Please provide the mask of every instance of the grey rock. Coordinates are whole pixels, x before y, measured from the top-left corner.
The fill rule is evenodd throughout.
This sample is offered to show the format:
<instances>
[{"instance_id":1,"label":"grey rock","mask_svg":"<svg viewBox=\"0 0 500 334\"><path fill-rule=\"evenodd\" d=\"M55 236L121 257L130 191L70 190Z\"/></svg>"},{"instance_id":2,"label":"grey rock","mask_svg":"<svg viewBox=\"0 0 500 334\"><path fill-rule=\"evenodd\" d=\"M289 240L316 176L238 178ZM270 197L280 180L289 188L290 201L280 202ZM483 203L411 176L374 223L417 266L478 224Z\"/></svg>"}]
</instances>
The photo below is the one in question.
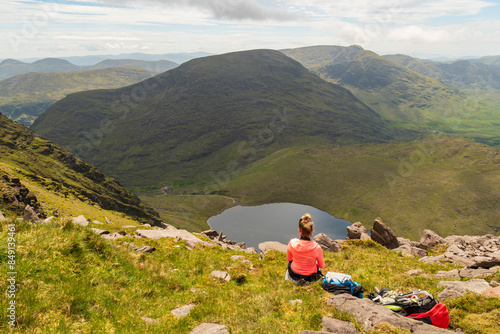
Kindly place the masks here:
<instances>
[{"instance_id":1,"label":"grey rock","mask_svg":"<svg viewBox=\"0 0 500 334\"><path fill-rule=\"evenodd\" d=\"M51 224L52 222L56 217L55 216L52 216L48 217L40 222L42 224Z\"/></svg>"},{"instance_id":2,"label":"grey rock","mask_svg":"<svg viewBox=\"0 0 500 334\"><path fill-rule=\"evenodd\" d=\"M434 275L435 277L450 278L460 278L459 270L457 269L453 269L455 270L445 271L439 271Z\"/></svg>"},{"instance_id":3,"label":"grey rock","mask_svg":"<svg viewBox=\"0 0 500 334\"><path fill-rule=\"evenodd\" d=\"M419 269L417 270L410 270L404 273L410 276L417 276L423 273L423 271Z\"/></svg>"},{"instance_id":4,"label":"grey rock","mask_svg":"<svg viewBox=\"0 0 500 334\"><path fill-rule=\"evenodd\" d=\"M89 225L89 223L87 219L82 215L80 215L80 216L72 218L72 223L78 225L85 227Z\"/></svg>"},{"instance_id":5,"label":"grey rock","mask_svg":"<svg viewBox=\"0 0 500 334\"><path fill-rule=\"evenodd\" d=\"M250 247L245 249L244 248L244 252L248 253L249 254L253 254L258 252L254 249L256 248Z\"/></svg>"},{"instance_id":6,"label":"grey rock","mask_svg":"<svg viewBox=\"0 0 500 334\"><path fill-rule=\"evenodd\" d=\"M302 304L302 300L298 299L294 299L296 300L290 300L289 303L293 305L300 304Z\"/></svg>"},{"instance_id":7,"label":"grey rock","mask_svg":"<svg viewBox=\"0 0 500 334\"><path fill-rule=\"evenodd\" d=\"M443 253L442 255L434 256L426 256L419 259L417 260L420 262L431 264L439 263L445 261L446 259Z\"/></svg>"},{"instance_id":8,"label":"grey rock","mask_svg":"<svg viewBox=\"0 0 500 334\"><path fill-rule=\"evenodd\" d=\"M215 270L211 272L211 276L223 279L224 280L227 282L229 282L231 279L231 277L227 272L223 271L219 271Z\"/></svg>"},{"instance_id":9,"label":"grey rock","mask_svg":"<svg viewBox=\"0 0 500 334\"><path fill-rule=\"evenodd\" d=\"M389 249L393 249L399 247L399 243L395 235L392 230L388 227L379 219L375 219L373 226L371 230L371 238L385 247Z\"/></svg>"},{"instance_id":10,"label":"grey rock","mask_svg":"<svg viewBox=\"0 0 500 334\"><path fill-rule=\"evenodd\" d=\"M428 255L427 251L424 250L420 248L411 246L409 244L405 244L391 250L394 250L392 251L401 252L404 256L415 257L424 257Z\"/></svg>"},{"instance_id":11,"label":"grey rock","mask_svg":"<svg viewBox=\"0 0 500 334\"><path fill-rule=\"evenodd\" d=\"M297 334L330 334L333 332L321 331L317 331L303 330L305 331L301 331Z\"/></svg>"},{"instance_id":12,"label":"grey rock","mask_svg":"<svg viewBox=\"0 0 500 334\"><path fill-rule=\"evenodd\" d=\"M322 322L323 329L327 331L332 333L343 334L355 334L358 332L357 331L354 325L350 322L340 320L328 317L323 317Z\"/></svg>"},{"instance_id":13,"label":"grey rock","mask_svg":"<svg viewBox=\"0 0 500 334\"><path fill-rule=\"evenodd\" d=\"M142 320L147 323L155 323L159 321L156 319L154 319L146 317L141 317Z\"/></svg>"},{"instance_id":14,"label":"grey rock","mask_svg":"<svg viewBox=\"0 0 500 334\"><path fill-rule=\"evenodd\" d=\"M144 253L151 253L156 250L156 248L151 246L143 246L135 249L135 252Z\"/></svg>"},{"instance_id":15,"label":"grey rock","mask_svg":"<svg viewBox=\"0 0 500 334\"><path fill-rule=\"evenodd\" d=\"M260 251L260 258L262 259L265 255L266 252L270 250L275 250L279 252L286 253L287 249L287 245L285 245L279 242L275 241L269 241L258 244L258 247Z\"/></svg>"},{"instance_id":16,"label":"grey rock","mask_svg":"<svg viewBox=\"0 0 500 334\"><path fill-rule=\"evenodd\" d=\"M112 221L110 220L106 217L105 218L105 222L108 224L112 224Z\"/></svg>"},{"instance_id":17,"label":"grey rock","mask_svg":"<svg viewBox=\"0 0 500 334\"><path fill-rule=\"evenodd\" d=\"M34 209L29 205L26 205L24 209L23 217L23 221L27 222L40 223L41 221Z\"/></svg>"},{"instance_id":18,"label":"grey rock","mask_svg":"<svg viewBox=\"0 0 500 334\"><path fill-rule=\"evenodd\" d=\"M7 220L1 211L0 212L0 222L3 222Z\"/></svg>"},{"instance_id":19,"label":"grey rock","mask_svg":"<svg viewBox=\"0 0 500 334\"><path fill-rule=\"evenodd\" d=\"M432 248L439 244L444 244L446 243L445 239L441 237L437 234L431 230L425 229L422 236L420 240L420 244L424 246L427 249Z\"/></svg>"},{"instance_id":20,"label":"grey rock","mask_svg":"<svg viewBox=\"0 0 500 334\"><path fill-rule=\"evenodd\" d=\"M241 255L233 255L232 257L231 255L231 260L235 261L240 259L244 259L245 257Z\"/></svg>"},{"instance_id":21,"label":"grey rock","mask_svg":"<svg viewBox=\"0 0 500 334\"><path fill-rule=\"evenodd\" d=\"M486 290L481 293L483 296L490 297L500 297L500 286L498 286L493 288L493 287Z\"/></svg>"},{"instance_id":22,"label":"grey rock","mask_svg":"<svg viewBox=\"0 0 500 334\"><path fill-rule=\"evenodd\" d=\"M472 279L468 281L442 281L438 283L438 287L453 287L451 286L462 288L468 291L478 294L480 294L491 287L487 281L483 279Z\"/></svg>"},{"instance_id":23,"label":"grey rock","mask_svg":"<svg viewBox=\"0 0 500 334\"><path fill-rule=\"evenodd\" d=\"M362 235L362 234L366 234L369 238L368 231L360 222L355 222L357 223L354 223L350 226L347 227L347 235L349 239L361 239Z\"/></svg>"},{"instance_id":24,"label":"grey rock","mask_svg":"<svg viewBox=\"0 0 500 334\"><path fill-rule=\"evenodd\" d=\"M97 220L93 220L92 223L95 224L100 225L102 225L105 224Z\"/></svg>"},{"instance_id":25,"label":"grey rock","mask_svg":"<svg viewBox=\"0 0 500 334\"><path fill-rule=\"evenodd\" d=\"M352 315L358 323L362 324L366 330L373 330L376 325L381 323L386 322L395 327L409 330L414 334L434 334L449 333L451 332L422 322L407 318L397 314L385 306L379 305L366 298L362 299L346 294L340 294L330 298L327 303L335 307L342 312Z\"/></svg>"},{"instance_id":26,"label":"grey rock","mask_svg":"<svg viewBox=\"0 0 500 334\"><path fill-rule=\"evenodd\" d=\"M319 233L319 234L315 236L313 240L319 244L323 250L331 252L339 252L341 248L340 249L340 244L334 240L330 239L327 235L323 233Z\"/></svg>"},{"instance_id":27,"label":"grey rock","mask_svg":"<svg viewBox=\"0 0 500 334\"><path fill-rule=\"evenodd\" d=\"M199 244L207 246L212 246L216 245L216 243L203 241L191 233L185 230L179 230L171 226L165 229L153 230L137 230L135 233L139 236L145 238L155 239L166 238L177 238L180 240L184 240L191 243L193 245Z\"/></svg>"},{"instance_id":28,"label":"grey rock","mask_svg":"<svg viewBox=\"0 0 500 334\"><path fill-rule=\"evenodd\" d=\"M129 248L134 249L138 248L138 247L135 243L131 242L128 246Z\"/></svg>"},{"instance_id":29,"label":"grey rock","mask_svg":"<svg viewBox=\"0 0 500 334\"><path fill-rule=\"evenodd\" d=\"M210 323L202 323L193 329L190 333L191 334L230 334L226 327L222 325Z\"/></svg>"},{"instance_id":30,"label":"grey rock","mask_svg":"<svg viewBox=\"0 0 500 334\"><path fill-rule=\"evenodd\" d=\"M123 238L124 238L124 236L116 232L114 233L108 234L104 234L100 236L105 239L112 240Z\"/></svg>"},{"instance_id":31,"label":"grey rock","mask_svg":"<svg viewBox=\"0 0 500 334\"><path fill-rule=\"evenodd\" d=\"M453 299L458 298L467 294L467 290L464 287L460 286L450 286L448 287L447 287L437 294L438 299L442 301L444 301L448 299Z\"/></svg>"},{"instance_id":32,"label":"grey rock","mask_svg":"<svg viewBox=\"0 0 500 334\"><path fill-rule=\"evenodd\" d=\"M218 237L219 235L219 233L215 230L207 230L200 233L200 234L209 238L210 239L214 239Z\"/></svg>"},{"instance_id":33,"label":"grey rock","mask_svg":"<svg viewBox=\"0 0 500 334\"><path fill-rule=\"evenodd\" d=\"M109 234L110 232L106 230L96 229L98 228L91 228L91 229L95 234L100 235Z\"/></svg>"},{"instance_id":34,"label":"grey rock","mask_svg":"<svg viewBox=\"0 0 500 334\"><path fill-rule=\"evenodd\" d=\"M186 316L190 313L191 309L195 307L197 305L193 304L188 304L188 305L181 307L175 309L170 312L178 319Z\"/></svg>"}]
</instances>

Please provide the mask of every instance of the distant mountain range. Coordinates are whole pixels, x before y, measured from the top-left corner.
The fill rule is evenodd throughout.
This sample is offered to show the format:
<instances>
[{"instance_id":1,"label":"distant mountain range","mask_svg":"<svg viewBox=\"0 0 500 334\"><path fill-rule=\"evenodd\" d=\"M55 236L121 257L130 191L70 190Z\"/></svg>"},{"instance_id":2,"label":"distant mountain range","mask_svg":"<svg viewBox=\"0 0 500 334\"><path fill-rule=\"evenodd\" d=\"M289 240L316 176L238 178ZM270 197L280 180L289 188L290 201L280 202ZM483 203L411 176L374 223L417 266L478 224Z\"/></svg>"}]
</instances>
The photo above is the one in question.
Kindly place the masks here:
<instances>
[{"instance_id":1,"label":"distant mountain range","mask_svg":"<svg viewBox=\"0 0 500 334\"><path fill-rule=\"evenodd\" d=\"M62 72L40 73L34 72L17 75L6 79L0 80L0 112L9 118L28 126L30 126L36 118L55 102L63 98L68 94L87 90L123 87L143 80L156 74L139 67L108 67L101 69L73 72Z\"/></svg>"},{"instance_id":2,"label":"distant mountain range","mask_svg":"<svg viewBox=\"0 0 500 334\"><path fill-rule=\"evenodd\" d=\"M223 170L229 162L243 167L248 161L291 145L321 143L340 144L370 142L385 142L398 139L407 139L417 134L392 128L376 113L341 86L329 83L311 73L300 64L278 51L266 50L256 50L194 59L174 69L140 83L116 90L92 91L73 94L57 102L36 120L32 127L37 133L64 146L130 186L165 184L174 180L210 180L209 171Z\"/></svg>"},{"instance_id":3,"label":"distant mountain range","mask_svg":"<svg viewBox=\"0 0 500 334\"><path fill-rule=\"evenodd\" d=\"M165 60L147 61L130 59L103 60L95 65L87 66L78 66L73 64L66 60L54 58L46 58L32 63L27 63L11 59L6 59L0 63L0 80L21 74L32 72L48 73L49 72L72 72L96 69L127 66L140 67L151 72L160 73L176 67L179 64Z\"/></svg>"}]
</instances>

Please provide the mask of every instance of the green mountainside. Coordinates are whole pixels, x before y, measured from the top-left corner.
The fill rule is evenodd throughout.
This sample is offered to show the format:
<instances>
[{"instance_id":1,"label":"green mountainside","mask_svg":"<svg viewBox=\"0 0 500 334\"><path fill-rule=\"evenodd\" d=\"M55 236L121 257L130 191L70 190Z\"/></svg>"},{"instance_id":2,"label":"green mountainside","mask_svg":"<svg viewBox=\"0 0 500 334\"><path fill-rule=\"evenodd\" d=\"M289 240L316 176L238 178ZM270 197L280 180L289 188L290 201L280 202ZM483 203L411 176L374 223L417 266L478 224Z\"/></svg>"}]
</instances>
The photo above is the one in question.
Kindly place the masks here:
<instances>
[{"instance_id":1,"label":"green mountainside","mask_svg":"<svg viewBox=\"0 0 500 334\"><path fill-rule=\"evenodd\" d=\"M3 213L9 215L14 213L15 209L3 201L9 197L9 184L16 178L31 192L35 194L42 206L43 210L46 214L80 214L87 212L102 214L105 209L128 215L143 222L158 222L158 217L155 211L141 202L138 197L121 186L117 181L106 176L91 165L77 158L63 148L48 141L38 136L32 131L24 126L11 120L0 114L0 200L0 208Z\"/></svg>"},{"instance_id":2,"label":"green mountainside","mask_svg":"<svg viewBox=\"0 0 500 334\"><path fill-rule=\"evenodd\" d=\"M495 147L500 147L500 97L498 69L478 62L462 61L447 63L424 61L403 55L398 55L381 57L372 52L363 50L359 46L343 47L345 48L320 46L287 50L285 53L307 64L311 64L309 68L326 80L340 84L352 91L357 97L385 118L404 128L417 129L421 131L440 131L464 136Z\"/></svg>"},{"instance_id":3,"label":"green mountainside","mask_svg":"<svg viewBox=\"0 0 500 334\"><path fill-rule=\"evenodd\" d=\"M278 149L297 144L331 143L342 144L366 142L385 142L397 139L406 139L410 136L392 128L373 111L342 87L326 82L310 72L297 62L277 51L267 50L256 50L202 58L192 60L174 69L140 83L120 89L84 92L70 95L56 103L34 122L32 127L37 133L63 146L129 186L163 186L176 182L191 182L211 179L211 174L229 167L237 169Z\"/></svg>"},{"instance_id":4,"label":"green mountainside","mask_svg":"<svg viewBox=\"0 0 500 334\"><path fill-rule=\"evenodd\" d=\"M91 70L75 72L27 73L8 78L0 81L0 112L6 116L16 121L28 126L32 124L36 118L55 102L60 99L71 93L88 90L121 87L136 83L152 76L153 73L140 68L128 67L117 67L97 70Z\"/></svg>"}]
</instances>

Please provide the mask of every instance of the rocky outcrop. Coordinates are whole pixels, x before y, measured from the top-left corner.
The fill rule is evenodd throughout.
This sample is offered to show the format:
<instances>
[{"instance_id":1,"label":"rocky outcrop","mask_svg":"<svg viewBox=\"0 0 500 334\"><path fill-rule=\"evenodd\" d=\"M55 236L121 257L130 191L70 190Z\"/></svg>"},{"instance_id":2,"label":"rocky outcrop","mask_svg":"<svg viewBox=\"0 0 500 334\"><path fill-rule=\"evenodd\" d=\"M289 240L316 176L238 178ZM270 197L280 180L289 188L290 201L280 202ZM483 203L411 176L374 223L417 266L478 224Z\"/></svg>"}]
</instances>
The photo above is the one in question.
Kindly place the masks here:
<instances>
[{"instance_id":1,"label":"rocky outcrop","mask_svg":"<svg viewBox=\"0 0 500 334\"><path fill-rule=\"evenodd\" d=\"M218 278L220 278L228 282L231 280L231 277L228 272L215 270L211 272L211 276Z\"/></svg>"},{"instance_id":2,"label":"rocky outcrop","mask_svg":"<svg viewBox=\"0 0 500 334\"><path fill-rule=\"evenodd\" d=\"M194 248L198 244L206 246L214 246L218 244L211 242L203 241L191 233L185 230L178 229L172 226L168 225L169 226L165 229L137 230L135 234L141 238L158 239L167 237L186 241L186 247Z\"/></svg>"},{"instance_id":3,"label":"rocky outcrop","mask_svg":"<svg viewBox=\"0 0 500 334\"><path fill-rule=\"evenodd\" d=\"M439 244L444 244L446 243L445 239L441 237L437 234L431 230L425 229L420 240L420 244L422 248L427 249L432 248Z\"/></svg>"},{"instance_id":4,"label":"rocky outcrop","mask_svg":"<svg viewBox=\"0 0 500 334\"><path fill-rule=\"evenodd\" d=\"M391 229L384 224L380 218L376 218L374 222L373 226L371 230L371 238L385 247L389 249L393 249L399 247L399 243L396 236Z\"/></svg>"},{"instance_id":5,"label":"rocky outcrop","mask_svg":"<svg viewBox=\"0 0 500 334\"><path fill-rule=\"evenodd\" d=\"M26 206L29 205L34 211L39 219L45 219L46 217L43 209L36 196L27 188L21 183L19 178L12 178L6 174L2 174L0 178L0 201L7 205L11 211L18 215L23 215Z\"/></svg>"},{"instance_id":6,"label":"rocky outcrop","mask_svg":"<svg viewBox=\"0 0 500 334\"><path fill-rule=\"evenodd\" d=\"M40 223L41 221L34 209L29 205L26 205L25 209L24 207L23 217L23 221L27 222Z\"/></svg>"},{"instance_id":7,"label":"rocky outcrop","mask_svg":"<svg viewBox=\"0 0 500 334\"><path fill-rule=\"evenodd\" d=\"M221 245L224 249L237 250L246 249L245 242L238 242L230 240L229 241L225 235L224 236L222 230L220 233L214 230L207 230L200 233L200 235L202 235Z\"/></svg>"},{"instance_id":8,"label":"rocky outcrop","mask_svg":"<svg viewBox=\"0 0 500 334\"><path fill-rule=\"evenodd\" d=\"M375 329L375 326L382 323L388 323L394 327L406 329L410 331L414 334L438 334L451 333L450 331L443 329L401 316L384 306L376 304L367 298L362 299L346 294L340 294L330 298L327 303L335 307L342 312L350 314L367 330L371 330Z\"/></svg>"},{"instance_id":9,"label":"rocky outcrop","mask_svg":"<svg viewBox=\"0 0 500 334\"><path fill-rule=\"evenodd\" d=\"M492 288L490 284L486 280L482 279L472 279L468 281L442 281L438 283L438 288L445 287L437 296L440 300L444 300L452 298L457 298L462 296L470 292L480 294L487 290Z\"/></svg>"},{"instance_id":10,"label":"rocky outcrop","mask_svg":"<svg viewBox=\"0 0 500 334\"><path fill-rule=\"evenodd\" d=\"M339 242L336 241L329 238L326 234L322 233L320 233L314 237L314 241L318 243L321 247L323 250L331 252L338 252L341 250L341 246Z\"/></svg>"},{"instance_id":11,"label":"rocky outcrop","mask_svg":"<svg viewBox=\"0 0 500 334\"><path fill-rule=\"evenodd\" d=\"M347 227L347 237L350 239L356 239L367 240L371 239L371 238L368 231L360 222L357 222Z\"/></svg>"},{"instance_id":12,"label":"rocky outcrop","mask_svg":"<svg viewBox=\"0 0 500 334\"><path fill-rule=\"evenodd\" d=\"M405 256L416 257L420 257L427 256L428 254L426 250L422 249L422 245L420 243L404 238L399 237L397 238L399 245L399 247L393 249L393 251L397 251L402 253Z\"/></svg>"}]
</instances>

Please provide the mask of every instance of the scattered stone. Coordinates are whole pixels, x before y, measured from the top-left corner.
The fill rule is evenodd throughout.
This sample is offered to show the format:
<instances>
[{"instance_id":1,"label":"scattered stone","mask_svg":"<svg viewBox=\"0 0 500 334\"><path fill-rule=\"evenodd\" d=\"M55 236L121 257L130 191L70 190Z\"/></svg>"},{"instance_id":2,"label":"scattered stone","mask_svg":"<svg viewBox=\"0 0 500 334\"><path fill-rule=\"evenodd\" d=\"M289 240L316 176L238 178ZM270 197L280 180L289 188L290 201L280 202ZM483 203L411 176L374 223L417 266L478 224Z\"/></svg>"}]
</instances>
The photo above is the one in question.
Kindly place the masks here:
<instances>
[{"instance_id":1,"label":"scattered stone","mask_svg":"<svg viewBox=\"0 0 500 334\"><path fill-rule=\"evenodd\" d=\"M153 227L148 223L144 224L141 225L144 227Z\"/></svg>"},{"instance_id":2,"label":"scattered stone","mask_svg":"<svg viewBox=\"0 0 500 334\"><path fill-rule=\"evenodd\" d=\"M141 317L142 320L147 323L155 323L159 321L156 319L154 319L146 317Z\"/></svg>"},{"instance_id":3,"label":"scattered stone","mask_svg":"<svg viewBox=\"0 0 500 334\"><path fill-rule=\"evenodd\" d=\"M244 252L251 254L257 253L258 252L254 249L256 248L250 247L245 249L244 248Z\"/></svg>"},{"instance_id":4,"label":"scattered stone","mask_svg":"<svg viewBox=\"0 0 500 334\"><path fill-rule=\"evenodd\" d=\"M57 218L55 216L51 216L47 218L42 221L41 220L41 224L51 224L53 219Z\"/></svg>"},{"instance_id":5,"label":"scattered stone","mask_svg":"<svg viewBox=\"0 0 500 334\"><path fill-rule=\"evenodd\" d=\"M151 253L156 250L156 248L151 246L141 246L143 247L139 247L135 249L136 252L143 253Z\"/></svg>"},{"instance_id":6,"label":"scattered stone","mask_svg":"<svg viewBox=\"0 0 500 334\"><path fill-rule=\"evenodd\" d=\"M434 275L435 277L450 278L460 278L459 270L457 269L453 269L455 270L445 271L439 271Z\"/></svg>"},{"instance_id":7,"label":"scattered stone","mask_svg":"<svg viewBox=\"0 0 500 334\"><path fill-rule=\"evenodd\" d=\"M100 225L102 225L105 224L97 220L93 220L92 223L95 224Z\"/></svg>"},{"instance_id":8,"label":"scattered stone","mask_svg":"<svg viewBox=\"0 0 500 334\"><path fill-rule=\"evenodd\" d=\"M426 249L429 249L434 247L439 244L444 244L446 243L445 239L441 237L437 234L431 230L425 229L422 236L420 240L420 244Z\"/></svg>"},{"instance_id":9,"label":"scattered stone","mask_svg":"<svg viewBox=\"0 0 500 334\"><path fill-rule=\"evenodd\" d=\"M106 230L96 229L98 228L91 228L91 229L95 234L100 235L109 234L110 232Z\"/></svg>"},{"instance_id":10,"label":"scattered stone","mask_svg":"<svg viewBox=\"0 0 500 334\"><path fill-rule=\"evenodd\" d=\"M417 276L423 273L423 271L419 269L417 270L410 270L404 273L410 276Z\"/></svg>"},{"instance_id":11,"label":"scattered stone","mask_svg":"<svg viewBox=\"0 0 500 334\"><path fill-rule=\"evenodd\" d=\"M323 317L322 322L323 329L331 333L344 334L355 334L358 332L357 331L354 325L350 322L340 320L328 317Z\"/></svg>"},{"instance_id":12,"label":"scattered stone","mask_svg":"<svg viewBox=\"0 0 500 334\"><path fill-rule=\"evenodd\" d=\"M319 244L323 250L331 252L339 252L341 248L339 243L329 238L326 234L322 233L319 233L319 234L315 236L313 240Z\"/></svg>"},{"instance_id":13,"label":"scattered stone","mask_svg":"<svg viewBox=\"0 0 500 334\"><path fill-rule=\"evenodd\" d=\"M389 249L393 249L399 247L399 243L395 235L392 230L383 223L380 218L376 218L374 222L373 226L371 230L371 238L385 247Z\"/></svg>"},{"instance_id":14,"label":"scattered stone","mask_svg":"<svg viewBox=\"0 0 500 334\"><path fill-rule=\"evenodd\" d=\"M303 330L305 331L301 331L297 334L331 334L331 332L321 331L317 331Z\"/></svg>"},{"instance_id":15,"label":"scattered stone","mask_svg":"<svg viewBox=\"0 0 500 334\"><path fill-rule=\"evenodd\" d=\"M135 250L135 249L139 247L134 243L132 242L127 246L130 248Z\"/></svg>"},{"instance_id":16,"label":"scattered stone","mask_svg":"<svg viewBox=\"0 0 500 334\"><path fill-rule=\"evenodd\" d=\"M197 305L193 304L188 304L188 305L181 307L175 309L170 312L178 319L186 316L190 313L191 309L195 307Z\"/></svg>"},{"instance_id":17,"label":"scattered stone","mask_svg":"<svg viewBox=\"0 0 500 334\"><path fill-rule=\"evenodd\" d=\"M420 321L407 318L396 313L384 306L376 304L367 298L362 299L346 294L339 294L330 298L327 303L335 307L342 312L352 315L356 320L356 321L364 326L366 330L373 330L376 325L385 322L397 328L403 328L411 331L412 334L439 334L450 333L450 331L426 324Z\"/></svg>"},{"instance_id":18,"label":"scattered stone","mask_svg":"<svg viewBox=\"0 0 500 334\"><path fill-rule=\"evenodd\" d=\"M105 239L112 240L123 238L125 237L119 233L115 232L116 233L108 234L104 234L100 236Z\"/></svg>"},{"instance_id":19,"label":"scattered stone","mask_svg":"<svg viewBox=\"0 0 500 334\"><path fill-rule=\"evenodd\" d=\"M23 217L23 221L27 222L40 223L41 221L34 209L29 205L26 205L24 209Z\"/></svg>"},{"instance_id":20,"label":"scattered stone","mask_svg":"<svg viewBox=\"0 0 500 334\"><path fill-rule=\"evenodd\" d=\"M105 222L108 224L112 224L112 220L111 222L106 216L105 218Z\"/></svg>"},{"instance_id":21,"label":"scattered stone","mask_svg":"<svg viewBox=\"0 0 500 334\"><path fill-rule=\"evenodd\" d=\"M409 244L405 244L391 250L398 252L401 252L403 256L414 257L424 257L428 255L427 251L423 249L416 247L410 246Z\"/></svg>"},{"instance_id":22,"label":"scattered stone","mask_svg":"<svg viewBox=\"0 0 500 334\"><path fill-rule=\"evenodd\" d=\"M444 255L445 259L452 262L463 265L470 268L490 268L500 265L500 237L489 234L482 236L449 236L444 239L446 244L450 245Z\"/></svg>"},{"instance_id":23,"label":"scattered stone","mask_svg":"<svg viewBox=\"0 0 500 334\"><path fill-rule=\"evenodd\" d=\"M483 296L490 297L500 297L500 286L496 286L498 287L491 288L486 290L481 293Z\"/></svg>"},{"instance_id":24,"label":"scattered stone","mask_svg":"<svg viewBox=\"0 0 500 334\"><path fill-rule=\"evenodd\" d=\"M3 222L7 220L4 215L3 215L1 211L0 212L0 222Z\"/></svg>"},{"instance_id":25,"label":"scattered stone","mask_svg":"<svg viewBox=\"0 0 500 334\"><path fill-rule=\"evenodd\" d=\"M202 323L195 328L189 333L192 334L230 334L226 327L222 325L210 323Z\"/></svg>"},{"instance_id":26,"label":"scattered stone","mask_svg":"<svg viewBox=\"0 0 500 334\"><path fill-rule=\"evenodd\" d=\"M269 250L275 250L279 252L286 253L287 249L287 245L285 245L279 242L275 241L269 241L258 244L258 247L260 251L260 258L263 259L265 255L265 253Z\"/></svg>"},{"instance_id":27,"label":"scattered stone","mask_svg":"<svg viewBox=\"0 0 500 334\"><path fill-rule=\"evenodd\" d=\"M437 287L452 287L450 286L460 287L467 291L474 292L472 293L480 294L491 287L487 281L483 279L472 279L468 281L443 281L439 282Z\"/></svg>"},{"instance_id":28,"label":"scattered stone","mask_svg":"<svg viewBox=\"0 0 500 334\"><path fill-rule=\"evenodd\" d=\"M302 300L298 299L294 299L296 300L290 300L289 303L293 304L291 305L302 304Z\"/></svg>"},{"instance_id":29,"label":"scattered stone","mask_svg":"<svg viewBox=\"0 0 500 334\"><path fill-rule=\"evenodd\" d=\"M438 299L442 301L444 301L448 299L453 299L458 298L467 294L467 292L465 288L461 286L452 286L454 285L447 287L443 290L437 294Z\"/></svg>"},{"instance_id":30,"label":"scattered stone","mask_svg":"<svg viewBox=\"0 0 500 334\"><path fill-rule=\"evenodd\" d=\"M366 239L366 235L369 239L371 239L368 233L368 230L359 222L357 222L352 224L352 225L347 227L347 235L349 239L361 239L364 234Z\"/></svg>"},{"instance_id":31,"label":"scattered stone","mask_svg":"<svg viewBox=\"0 0 500 334\"><path fill-rule=\"evenodd\" d=\"M79 225L85 227L89 225L89 223L86 218L82 215L81 215L77 217L73 217L72 220L73 224Z\"/></svg>"},{"instance_id":32,"label":"scattered stone","mask_svg":"<svg viewBox=\"0 0 500 334\"><path fill-rule=\"evenodd\" d=\"M223 279L227 282L229 282L231 279L231 277L227 272L223 271L219 271L215 270L211 272L211 276Z\"/></svg>"},{"instance_id":33,"label":"scattered stone","mask_svg":"<svg viewBox=\"0 0 500 334\"><path fill-rule=\"evenodd\" d=\"M216 243L203 241L191 233L185 230L179 230L174 227L170 226L166 229L154 230L136 230L136 234L141 237L145 238L156 239L165 238L165 237L182 239L186 241L186 246L190 241L190 246L194 246L196 244L201 244L207 246L212 246L216 245Z\"/></svg>"},{"instance_id":34,"label":"scattered stone","mask_svg":"<svg viewBox=\"0 0 500 334\"><path fill-rule=\"evenodd\" d=\"M231 260L235 261L240 259L244 259L244 256L240 255L233 255L232 257L231 255Z\"/></svg>"},{"instance_id":35,"label":"scattered stone","mask_svg":"<svg viewBox=\"0 0 500 334\"><path fill-rule=\"evenodd\" d=\"M441 255L435 256L426 256L419 259L417 260L420 262L426 263L429 264L433 264L440 263L446 260L444 255L442 253Z\"/></svg>"}]
</instances>

